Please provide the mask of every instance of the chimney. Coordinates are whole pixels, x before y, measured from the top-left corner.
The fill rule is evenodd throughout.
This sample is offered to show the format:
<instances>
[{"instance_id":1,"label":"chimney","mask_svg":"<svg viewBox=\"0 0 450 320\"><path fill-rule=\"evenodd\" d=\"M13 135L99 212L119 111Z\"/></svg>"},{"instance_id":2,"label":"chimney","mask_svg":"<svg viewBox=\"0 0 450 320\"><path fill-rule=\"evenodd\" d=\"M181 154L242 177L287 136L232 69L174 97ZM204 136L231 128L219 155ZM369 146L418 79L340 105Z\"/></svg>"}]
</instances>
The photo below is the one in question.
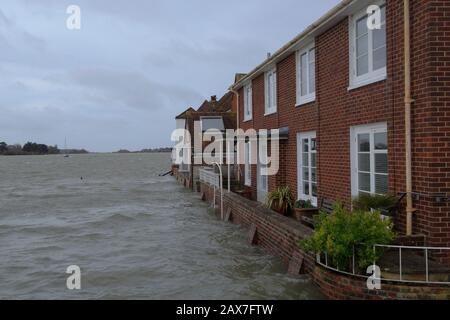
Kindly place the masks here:
<instances>
[{"instance_id":1,"label":"chimney","mask_svg":"<svg viewBox=\"0 0 450 320\"><path fill-rule=\"evenodd\" d=\"M215 95L213 96L211 96L211 102L216 102L217 100L217 96Z\"/></svg>"},{"instance_id":2,"label":"chimney","mask_svg":"<svg viewBox=\"0 0 450 320\"><path fill-rule=\"evenodd\" d=\"M268 52L267 55L267 59L270 59L271 57L272 56L270 52Z\"/></svg>"}]
</instances>

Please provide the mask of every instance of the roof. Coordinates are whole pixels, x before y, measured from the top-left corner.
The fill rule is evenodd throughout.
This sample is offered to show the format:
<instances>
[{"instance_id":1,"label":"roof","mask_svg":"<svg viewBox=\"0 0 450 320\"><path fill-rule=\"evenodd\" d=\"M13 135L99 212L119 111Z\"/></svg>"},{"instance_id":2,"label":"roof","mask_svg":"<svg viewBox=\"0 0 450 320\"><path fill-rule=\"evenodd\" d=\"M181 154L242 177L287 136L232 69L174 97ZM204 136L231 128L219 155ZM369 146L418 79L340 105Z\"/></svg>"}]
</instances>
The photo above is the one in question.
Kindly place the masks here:
<instances>
[{"instance_id":1,"label":"roof","mask_svg":"<svg viewBox=\"0 0 450 320\"><path fill-rule=\"evenodd\" d=\"M211 97L211 100L205 100L202 104L197 111L200 112L227 112L231 111L232 107L233 94L232 92L228 92L218 100L217 101L216 96Z\"/></svg>"},{"instance_id":2,"label":"roof","mask_svg":"<svg viewBox=\"0 0 450 320\"><path fill-rule=\"evenodd\" d=\"M186 119L188 113L193 112L195 112L195 109L194 109L191 107L189 108L175 118L178 119Z\"/></svg>"},{"instance_id":3,"label":"roof","mask_svg":"<svg viewBox=\"0 0 450 320\"><path fill-rule=\"evenodd\" d=\"M311 41L316 36L322 33L337 23L342 19L350 14L354 10L361 9L369 4L372 0L342 0L341 2L298 35L292 40L286 44L263 62L246 75L239 74L235 78L235 83L230 88L230 90L236 90L241 88L246 83L265 71L272 66L297 50L306 42Z\"/></svg>"}]
</instances>

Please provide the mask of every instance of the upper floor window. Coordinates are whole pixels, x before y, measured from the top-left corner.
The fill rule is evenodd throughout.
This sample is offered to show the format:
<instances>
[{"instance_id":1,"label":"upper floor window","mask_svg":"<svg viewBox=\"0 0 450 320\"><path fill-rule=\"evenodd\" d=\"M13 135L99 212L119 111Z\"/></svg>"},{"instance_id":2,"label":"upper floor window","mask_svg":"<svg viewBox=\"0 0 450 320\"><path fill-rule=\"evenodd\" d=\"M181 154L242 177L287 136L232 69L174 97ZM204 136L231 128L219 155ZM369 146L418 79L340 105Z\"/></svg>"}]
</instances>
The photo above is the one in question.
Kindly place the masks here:
<instances>
[{"instance_id":1,"label":"upper floor window","mask_svg":"<svg viewBox=\"0 0 450 320\"><path fill-rule=\"evenodd\" d=\"M252 104L253 106L252 99L252 86L253 85L249 84L245 86L244 87L244 121L248 121L252 120Z\"/></svg>"},{"instance_id":2,"label":"upper floor window","mask_svg":"<svg viewBox=\"0 0 450 320\"><path fill-rule=\"evenodd\" d=\"M297 105L308 103L314 101L316 97L315 91L316 87L315 64L315 51L314 44L312 44L307 47L297 52Z\"/></svg>"},{"instance_id":3,"label":"upper floor window","mask_svg":"<svg viewBox=\"0 0 450 320\"><path fill-rule=\"evenodd\" d=\"M275 68L265 73L265 115L269 115L277 112L277 75L276 70Z\"/></svg>"},{"instance_id":4,"label":"upper floor window","mask_svg":"<svg viewBox=\"0 0 450 320\"><path fill-rule=\"evenodd\" d=\"M351 41L350 50L350 63L351 69L350 84L350 88L362 86L385 79L387 74L386 27L386 7L383 1L379 5L381 12L381 29L369 28L368 24L369 16L366 9L358 14L354 15L350 21L350 37Z\"/></svg>"}]
</instances>

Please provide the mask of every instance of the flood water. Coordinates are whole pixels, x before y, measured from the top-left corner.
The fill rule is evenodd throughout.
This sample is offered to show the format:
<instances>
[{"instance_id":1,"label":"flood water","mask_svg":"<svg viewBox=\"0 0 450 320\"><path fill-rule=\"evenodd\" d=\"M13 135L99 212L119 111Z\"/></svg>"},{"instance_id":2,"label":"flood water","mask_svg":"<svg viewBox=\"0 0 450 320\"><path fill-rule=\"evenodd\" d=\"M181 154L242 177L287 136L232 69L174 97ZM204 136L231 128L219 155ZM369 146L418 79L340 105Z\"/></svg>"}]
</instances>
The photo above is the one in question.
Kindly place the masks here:
<instances>
[{"instance_id":1,"label":"flood water","mask_svg":"<svg viewBox=\"0 0 450 320\"><path fill-rule=\"evenodd\" d=\"M0 157L0 299L317 299L323 297L307 277L290 276L277 259L267 255L260 249L248 245L246 229L219 221L201 200L200 196L179 186L172 177L158 177L169 168L170 154L106 154L102 155L76 155L66 158L59 156L15 157ZM74 264L81 268L82 290L72 292L66 288L66 268Z\"/></svg>"}]
</instances>

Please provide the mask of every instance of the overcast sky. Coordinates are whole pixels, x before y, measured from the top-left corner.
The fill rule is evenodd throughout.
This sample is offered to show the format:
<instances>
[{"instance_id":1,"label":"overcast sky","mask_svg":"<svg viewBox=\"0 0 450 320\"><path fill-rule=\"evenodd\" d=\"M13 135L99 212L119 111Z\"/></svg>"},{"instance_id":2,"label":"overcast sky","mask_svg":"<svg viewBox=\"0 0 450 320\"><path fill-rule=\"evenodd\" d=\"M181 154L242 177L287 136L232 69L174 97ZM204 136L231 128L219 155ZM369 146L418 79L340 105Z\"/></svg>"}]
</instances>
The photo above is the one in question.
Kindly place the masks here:
<instances>
[{"instance_id":1,"label":"overcast sky","mask_svg":"<svg viewBox=\"0 0 450 320\"><path fill-rule=\"evenodd\" d=\"M254 0L60 0L0 0L0 140L11 144L31 141L62 146L66 136L70 148L85 148L91 151L113 151L124 148L134 150L151 147L171 146L170 135L175 125L174 117L190 106L198 107L204 99L213 95L221 96L232 83L236 72L247 72L264 60L267 53L275 51L339 2L339 0L282 0L276 1ZM66 28L66 9L71 3L81 7L81 30L71 31Z\"/></svg>"}]
</instances>

